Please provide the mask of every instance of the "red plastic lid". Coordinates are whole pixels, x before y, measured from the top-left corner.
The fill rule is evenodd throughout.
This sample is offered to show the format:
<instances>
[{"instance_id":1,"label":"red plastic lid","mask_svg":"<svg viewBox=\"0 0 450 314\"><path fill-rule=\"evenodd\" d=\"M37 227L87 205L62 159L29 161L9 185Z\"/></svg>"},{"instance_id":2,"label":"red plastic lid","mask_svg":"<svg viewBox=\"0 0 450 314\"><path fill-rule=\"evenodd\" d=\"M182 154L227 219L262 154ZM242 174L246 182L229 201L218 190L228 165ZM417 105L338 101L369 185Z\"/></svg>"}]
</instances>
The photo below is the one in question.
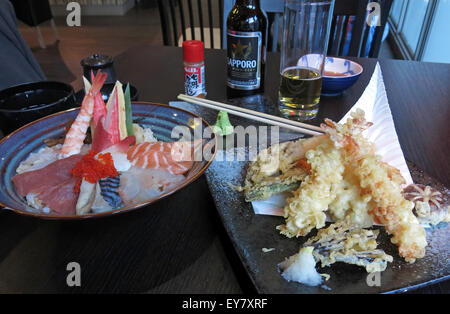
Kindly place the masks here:
<instances>
[{"instance_id":1,"label":"red plastic lid","mask_svg":"<svg viewBox=\"0 0 450 314\"><path fill-rule=\"evenodd\" d=\"M204 43L201 41L195 40L191 40L189 41L184 41L183 44L183 58L185 62L189 62L191 63L198 62L202 62L204 59Z\"/></svg>"}]
</instances>

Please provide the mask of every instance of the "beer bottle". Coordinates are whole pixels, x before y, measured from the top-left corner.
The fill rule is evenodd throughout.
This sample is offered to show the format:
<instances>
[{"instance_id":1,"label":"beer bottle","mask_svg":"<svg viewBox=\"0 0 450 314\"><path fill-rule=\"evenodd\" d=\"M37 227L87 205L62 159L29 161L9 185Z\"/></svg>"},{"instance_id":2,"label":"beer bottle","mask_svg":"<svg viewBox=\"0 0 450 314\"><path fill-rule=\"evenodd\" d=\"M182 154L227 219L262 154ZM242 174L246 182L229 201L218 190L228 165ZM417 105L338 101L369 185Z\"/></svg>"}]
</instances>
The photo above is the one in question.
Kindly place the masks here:
<instances>
[{"instance_id":1,"label":"beer bottle","mask_svg":"<svg viewBox=\"0 0 450 314\"><path fill-rule=\"evenodd\" d=\"M264 89L264 75L266 55L267 29L267 18L261 9L259 0L237 0L227 19L227 86L228 98L239 97L262 93Z\"/></svg>"}]
</instances>

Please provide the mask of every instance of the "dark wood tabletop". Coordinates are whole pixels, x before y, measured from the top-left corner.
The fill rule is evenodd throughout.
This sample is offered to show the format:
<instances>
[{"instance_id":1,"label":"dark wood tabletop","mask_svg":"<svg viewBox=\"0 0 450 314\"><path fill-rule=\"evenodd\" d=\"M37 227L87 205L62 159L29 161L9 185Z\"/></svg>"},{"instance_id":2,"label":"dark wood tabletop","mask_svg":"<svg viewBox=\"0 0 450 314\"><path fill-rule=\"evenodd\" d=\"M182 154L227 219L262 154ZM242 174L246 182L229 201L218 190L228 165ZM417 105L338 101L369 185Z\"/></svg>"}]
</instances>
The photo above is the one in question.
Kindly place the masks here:
<instances>
[{"instance_id":1,"label":"dark wood tabletop","mask_svg":"<svg viewBox=\"0 0 450 314\"><path fill-rule=\"evenodd\" d=\"M225 232L217 213L204 176L197 181L168 198L145 208L121 215L93 220L64 222L39 220L20 216L8 211L0 211L0 293L72 293L82 292L93 293L139 292L160 293L232 293L255 292ZM450 96L450 65L391 60L379 60L385 81L388 97L400 142L406 157L447 186L450 186L449 140ZM177 95L184 92L181 48L154 46L138 46L115 58L115 68L119 80L133 84L139 90L139 100L163 103L176 100ZM367 85L378 60L372 59L354 59L364 67L364 72L355 85L340 97L322 97L319 116L312 122L317 124L325 117L339 120L358 99ZM269 53L266 68L265 94L232 101L266 112L276 113L276 102L279 79L279 55ZM206 50L206 70L207 98L226 102L226 52L219 50ZM69 287L66 282L67 266L72 261L81 265L81 287ZM423 293L449 292L449 282L417 290ZM206 118L212 122L213 117L210 113Z\"/></svg>"}]
</instances>

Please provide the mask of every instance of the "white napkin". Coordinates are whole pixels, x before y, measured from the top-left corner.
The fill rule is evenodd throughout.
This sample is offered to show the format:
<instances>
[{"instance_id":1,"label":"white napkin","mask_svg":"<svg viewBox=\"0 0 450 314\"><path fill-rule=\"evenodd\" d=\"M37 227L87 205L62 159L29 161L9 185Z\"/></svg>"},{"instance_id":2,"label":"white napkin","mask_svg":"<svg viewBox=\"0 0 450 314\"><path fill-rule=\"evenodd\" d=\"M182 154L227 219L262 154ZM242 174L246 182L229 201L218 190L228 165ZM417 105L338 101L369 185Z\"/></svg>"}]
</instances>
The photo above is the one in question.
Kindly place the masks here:
<instances>
[{"instance_id":1,"label":"white napkin","mask_svg":"<svg viewBox=\"0 0 450 314\"><path fill-rule=\"evenodd\" d=\"M353 111L359 108L365 111L366 120L375 123L372 127L366 130L364 134L369 141L375 143L376 149L376 153L382 157L383 161L400 170L401 173L405 180L407 185L412 184L413 181L405 160L397 135L388 101L380 65L377 63L371 79L368 85L359 100L341 120L340 123L344 123ZM285 195L282 194L273 196L269 200L263 201L256 201L252 202L253 207L256 214L278 216L282 216L282 212L285 205Z\"/></svg>"}]
</instances>

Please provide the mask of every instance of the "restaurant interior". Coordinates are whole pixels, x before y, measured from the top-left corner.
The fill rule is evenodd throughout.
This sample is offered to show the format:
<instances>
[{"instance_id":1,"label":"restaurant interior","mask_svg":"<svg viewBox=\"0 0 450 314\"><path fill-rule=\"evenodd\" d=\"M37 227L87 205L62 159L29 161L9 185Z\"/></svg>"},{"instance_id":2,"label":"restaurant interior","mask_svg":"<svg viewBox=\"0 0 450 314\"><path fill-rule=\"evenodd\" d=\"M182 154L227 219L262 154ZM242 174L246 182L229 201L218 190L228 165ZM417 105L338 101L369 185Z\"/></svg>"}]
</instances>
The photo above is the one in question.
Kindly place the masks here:
<instances>
[{"instance_id":1,"label":"restaurant interior","mask_svg":"<svg viewBox=\"0 0 450 314\"><path fill-rule=\"evenodd\" d=\"M51 293L276 294L385 293L446 294L450 292L449 162L450 74L450 0L0 0L0 293ZM182 126L196 136L195 130L212 128L211 140L189 141L190 157L199 147L213 157L178 162L172 154L182 141L173 139L174 128ZM278 141L263 139L273 150L254 153L256 162L250 159L252 146L261 145L261 127ZM387 171L383 181L368 182L377 173L360 170L370 162ZM325 146L342 155L342 168L335 167ZM243 152L249 160L222 160L228 151ZM336 247L366 237L367 242L337 251ZM245 127L242 144L233 140ZM354 226L370 218L370 228ZM66 187L77 197L60 196ZM283 156L273 167L275 150Z\"/></svg>"}]
</instances>

